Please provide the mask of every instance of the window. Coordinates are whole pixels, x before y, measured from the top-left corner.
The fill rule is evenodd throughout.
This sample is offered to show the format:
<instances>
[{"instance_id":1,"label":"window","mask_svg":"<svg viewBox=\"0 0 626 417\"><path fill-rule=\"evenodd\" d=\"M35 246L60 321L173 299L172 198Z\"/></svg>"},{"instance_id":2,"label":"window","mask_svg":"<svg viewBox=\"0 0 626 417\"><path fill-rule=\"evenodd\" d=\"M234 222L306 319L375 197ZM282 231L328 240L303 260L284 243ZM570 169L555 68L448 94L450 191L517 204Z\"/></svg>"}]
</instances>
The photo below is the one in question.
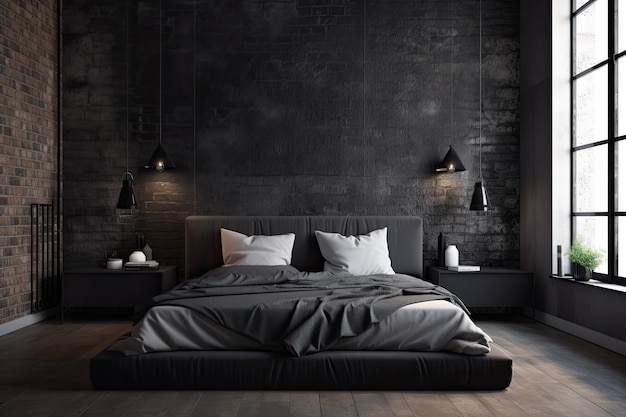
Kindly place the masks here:
<instances>
[{"instance_id":1,"label":"window","mask_svg":"<svg viewBox=\"0 0 626 417\"><path fill-rule=\"evenodd\" d=\"M620 14L618 7L619 0L572 0L572 165L573 174L572 187L572 235L605 252L604 263L594 272L594 278L610 282L626 284L626 32L626 9Z\"/></svg>"}]
</instances>

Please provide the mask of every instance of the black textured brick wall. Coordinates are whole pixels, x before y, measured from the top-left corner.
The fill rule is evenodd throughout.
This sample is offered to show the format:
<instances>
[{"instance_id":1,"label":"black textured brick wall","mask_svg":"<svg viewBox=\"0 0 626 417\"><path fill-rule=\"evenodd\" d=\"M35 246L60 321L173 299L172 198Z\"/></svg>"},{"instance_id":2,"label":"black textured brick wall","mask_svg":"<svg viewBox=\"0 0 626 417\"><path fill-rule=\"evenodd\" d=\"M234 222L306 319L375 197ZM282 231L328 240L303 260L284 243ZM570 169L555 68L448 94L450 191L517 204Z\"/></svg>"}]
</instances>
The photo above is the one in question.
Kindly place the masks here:
<instances>
[{"instance_id":1,"label":"black textured brick wall","mask_svg":"<svg viewBox=\"0 0 626 417\"><path fill-rule=\"evenodd\" d=\"M435 260L437 235L442 230L459 247L463 263L518 265L519 253L519 0L483 1L482 59L483 99L483 173L495 210L481 216L468 210L473 184L478 177L479 95L479 1L430 1L294 0L290 1L162 0L162 111L159 115L159 2L130 0L127 14L126 1L96 2L64 0L65 258L68 267L98 262L106 249L116 249L125 257L132 248L135 232L142 231L160 261L184 267L184 217L191 214L229 214L294 215L298 214L419 215L425 219L425 263ZM119 217L114 209L126 163L126 15L128 19L129 130L129 166L134 175L141 208L133 217ZM159 141L159 120L163 120L161 141L178 167L166 173L145 172L141 167ZM434 174L434 166L444 155L450 143L456 148L468 171L452 174Z\"/></svg>"}]
</instances>

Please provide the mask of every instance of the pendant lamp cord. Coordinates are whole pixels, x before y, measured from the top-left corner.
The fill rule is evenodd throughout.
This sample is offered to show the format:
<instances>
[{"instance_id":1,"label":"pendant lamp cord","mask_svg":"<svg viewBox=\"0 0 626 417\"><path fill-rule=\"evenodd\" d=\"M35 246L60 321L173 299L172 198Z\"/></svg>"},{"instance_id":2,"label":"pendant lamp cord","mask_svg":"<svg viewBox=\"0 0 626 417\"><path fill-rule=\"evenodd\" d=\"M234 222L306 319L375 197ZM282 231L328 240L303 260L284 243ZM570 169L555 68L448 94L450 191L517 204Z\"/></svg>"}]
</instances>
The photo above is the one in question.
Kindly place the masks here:
<instances>
[{"instance_id":1,"label":"pendant lamp cord","mask_svg":"<svg viewBox=\"0 0 626 417\"><path fill-rule=\"evenodd\" d=\"M162 140L162 55L163 51L162 48L162 0L160 0L159 3L159 143L161 146Z\"/></svg>"},{"instance_id":2,"label":"pendant lamp cord","mask_svg":"<svg viewBox=\"0 0 626 417\"><path fill-rule=\"evenodd\" d=\"M126 61L126 171L129 172L129 77L129 55L129 20L130 16L129 9L129 0L127 0L126 3Z\"/></svg>"},{"instance_id":3,"label":"pendant lamp cord","mask_svg":"<svg viewBox=\"0 0 626 417\"><path fill-rule=\"evenodd\" d=\"M450 139L452 144L453 138L453 84L454 80L453 73L453 0L450 0Z\"/></svg>"},{"instance_id":4,"label":"pendant lamp cord","mask_svg":"<svg viewBox=\"0 0 626 417\"><path fill-rule=\"evenodd\" d=\"M479 180L482 184L482 108L483 104L482 99L482 0L480 0L479 3Z\"/></svg>"},{"instance_id":5,"label":"pendant lamp cord","mask_svg":"<svg viewBox=\"0 0 626 417\"><path fill-rule=\"evenodd\" d=\"M193 173L193 182L194 186L193 195L193 213L196 214L196 194L195 190L196 178L196 134L197 136L196 103L197 98L196 79L197 76L196 71L196 4L195 0L193 2L193 139L194 145L193 150L194 154L193 159L194 168Z\"/></svg>"}]
</instances>

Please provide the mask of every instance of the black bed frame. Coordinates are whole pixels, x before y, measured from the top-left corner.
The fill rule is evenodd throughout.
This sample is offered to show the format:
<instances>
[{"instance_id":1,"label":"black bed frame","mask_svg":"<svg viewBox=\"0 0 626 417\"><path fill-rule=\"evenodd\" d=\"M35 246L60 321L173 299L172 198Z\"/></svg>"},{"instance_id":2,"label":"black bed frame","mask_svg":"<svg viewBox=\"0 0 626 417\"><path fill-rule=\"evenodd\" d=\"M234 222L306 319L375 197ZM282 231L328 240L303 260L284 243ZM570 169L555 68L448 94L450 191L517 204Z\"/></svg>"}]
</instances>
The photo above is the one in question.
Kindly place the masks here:
<instances>
[{"instance_id":1,"label":"black bed frame","mask_svg":"<svg viewBox=\"0 0 626 417\"><path fill-rule=\"evenodd\" d=\"M159 352L133 356L125 356L117 352L103 351L90 360L90 379L95 389L234 389L257 390L263 389L320 390L499 390L509 387L512 377L512 359L496 345L492 345L492 350L488 355L474 356L443 352L353 351L325 351L298 358L267 351L189 351ZM191 216L186 219L186 254L185 277L192 278L222 264L220 227L226 228L250 235L254 234L273 235L291 232L297 234L291 263L297 268L306 271L320 271L324 261L314 236L316 230L352 235L363 234L387 226L390 255L395 272L422 277L422 257L423 226L421 217L408 216Z\"/></svg>"}]
</instances>

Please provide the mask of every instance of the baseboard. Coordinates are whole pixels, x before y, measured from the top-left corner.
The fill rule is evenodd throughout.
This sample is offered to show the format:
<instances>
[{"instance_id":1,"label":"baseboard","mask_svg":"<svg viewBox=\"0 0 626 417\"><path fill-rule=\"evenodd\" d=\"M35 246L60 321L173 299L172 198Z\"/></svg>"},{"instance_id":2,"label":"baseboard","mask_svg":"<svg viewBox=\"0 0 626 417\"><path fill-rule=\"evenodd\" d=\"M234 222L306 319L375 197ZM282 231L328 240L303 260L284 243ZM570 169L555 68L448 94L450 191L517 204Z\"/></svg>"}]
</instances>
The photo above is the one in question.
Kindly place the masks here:
<instances>
[{"instance_id":1,"label":"baseboard","mask_svg":"<svg viewBox=\"0 0 626 417\"><path fill-rule=\"evenodd\" d=\"M602 347L622 355L626 357L626 342L601 333L546 313L537 310L535 314L535 319L540 322L565 332Z\"/></svg>"},{"instance_id":2,"label":"baseboard","mask_svg":"<svg viewBox=\"0 0 626 417\"><path fill-rule=\"evenodd\" d=\"M28 315L11 321L0 325L0 336L2 336L15 331L29 326L44 320L50 317L60 314L62 308L58 307L54 307L40 312L34 313Z\"/></svg>"}]
</instances>

